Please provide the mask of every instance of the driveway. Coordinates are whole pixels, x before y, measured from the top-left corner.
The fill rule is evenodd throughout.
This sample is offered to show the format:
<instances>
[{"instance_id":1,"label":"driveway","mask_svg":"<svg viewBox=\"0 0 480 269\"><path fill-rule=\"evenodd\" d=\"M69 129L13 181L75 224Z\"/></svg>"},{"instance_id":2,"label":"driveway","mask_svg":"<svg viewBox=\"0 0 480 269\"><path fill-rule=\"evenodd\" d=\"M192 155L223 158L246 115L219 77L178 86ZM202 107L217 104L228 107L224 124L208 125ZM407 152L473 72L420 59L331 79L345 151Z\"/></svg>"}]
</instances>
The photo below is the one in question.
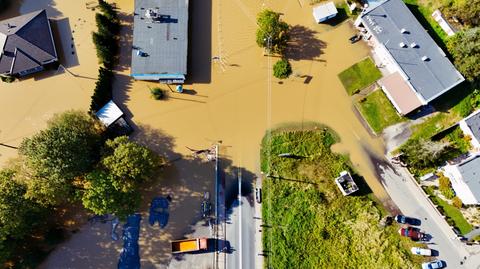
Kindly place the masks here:
<instances>
[{"instance_id":1,"label":"driveway","mask_svg":"<svg viewBox=\"0 0 480 269\"><path fill-rule=\"evenodd\" d=\"M404 215L415 217L421 220L421 229L431 236L431 240L427 243L429 248L436 250L440 253L437 258L445 261L448 268L480 268L480 249L476 246L467 246L460 241L441 215L435 209L433 205L420 188L405 168L400 167L387 163L377 164L378 172L382 179L382 183L392 199Z\"/></svg>"}]
</instances>

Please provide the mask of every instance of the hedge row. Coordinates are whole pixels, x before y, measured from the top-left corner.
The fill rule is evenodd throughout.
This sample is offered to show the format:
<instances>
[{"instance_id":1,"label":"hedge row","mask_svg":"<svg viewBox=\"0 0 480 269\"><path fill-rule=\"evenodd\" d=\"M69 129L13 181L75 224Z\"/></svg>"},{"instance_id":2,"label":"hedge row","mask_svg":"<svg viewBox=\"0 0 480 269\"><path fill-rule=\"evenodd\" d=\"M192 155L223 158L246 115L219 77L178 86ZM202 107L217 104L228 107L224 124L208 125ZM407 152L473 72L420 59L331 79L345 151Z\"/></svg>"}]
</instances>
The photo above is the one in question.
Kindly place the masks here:
<instances>
[{"instance_id":1,"label":"hedge row","mask_svg":"<svg viewBox=\"0 0 480 269\"><path fill-rule=\"evenodd\" d=\"M92 97L90 108L90 113L94 113L97 111L112 99L112 90L113 74L112 69L116 60L116 56L119 48L118 41L118 36L120 29L120 22L117 14L113 6L103 0L98 0L100 12L96 14L95 19L96 19L97 31L92 34L93 41L95 45L98 59L103 66L99 68L98 79Z\"/></svg>"}]
</instances>

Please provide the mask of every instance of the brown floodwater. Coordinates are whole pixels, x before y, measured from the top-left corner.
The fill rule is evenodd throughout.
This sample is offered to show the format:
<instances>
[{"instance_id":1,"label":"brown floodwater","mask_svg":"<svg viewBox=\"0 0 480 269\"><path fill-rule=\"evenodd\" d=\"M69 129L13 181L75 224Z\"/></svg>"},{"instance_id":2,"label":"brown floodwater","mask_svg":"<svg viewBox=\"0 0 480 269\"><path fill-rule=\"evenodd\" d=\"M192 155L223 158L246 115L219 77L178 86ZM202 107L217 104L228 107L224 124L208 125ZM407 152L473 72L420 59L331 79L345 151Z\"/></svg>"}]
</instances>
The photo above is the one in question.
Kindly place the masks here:
<instances>
[{"instance_id":1,"label":"brown floodwater","mask_svg":"<svg viewBox=\"0 0 480 269\"><path fill-rule=\"evenodd\" d=\"M347 39L355 33L349 22L330 25L319 25L314 22L307 0L272 1L232 0L228 1L214 0L190 1L191 9L190 20L189 83L184 86L186 93L181 94L168 91L168 100L156 101L150 97L149 88L159 85L154 83L133 81L129 78L130 68L133 0L116 0L123 23L121 43L121 56L114 85L114 98L137 130L134 138L175 160L166 170L159 183L150 187L145 194L142 212L145 217L150 197L173 193L169 225L161 231L148 225L145 218L142 222L142 236L140 247L143 268L149 268L159 264L167 264L171 257L168 241L194 232L190 226L198 220L199 206L204 191L213 191L213 166L191 158L187 147L198 149L208 147L216 141L222 141L221 154L223 162L232 167L241 167L252 175L259 173L259 152L260 142L267 129L286 122L321 122L333 128L341 137L341 143L334 146L334 150L349 155L354 167L365 179L377 197L382 200L388 197L376 176L367 151L382 157L384 149L381 140L370 135L355 115L352 102L337 77L338 73L367 56L370 50L361 42L352 45ZM23 13L45 6L57 19L68 18L60 23L58 29L66 36L73 35L76 57L71 57L71 37L63 39L64 54L69 56L65 61L71 71L49 76L39 80L31 79L11 84L0 84L0 111L2 118L0 142L16 145L25 137L44 127L46 121L53 113L72 108L88 109L94 82L98 67L90 34L94 29L94 12L86 8L87 1L55 0L23 0L21 5L9 10L11 14ZM121 242L111 242L108 226L91 227L87 224L51 254L42 268L85 268L99 266L112 267L117 263ZM256 15L264 6L285 14L281 17L292 26L292 43L287 55L292 64L294 73L288 80L280 81L272 77L269 70L278 57L263 57L263 50L255 45ZM1 148L0 164L7 157L16 155L14 150ZM221 60L211 61L217 55Z\"/></svg>"},{"instance_id":2,"label":"brown floodwater","mask_svg":"<svg viewBox=\"0 0 480 269\"><path fill-rule=\"evenodd\" d=\"M2 124L0 126L0 143L18 147L24 137L28 137L44 127L46 122L53 114L70 109L78 109L87 110L97 74L97 61L93 44L90 33L94 30L94 11L86 8L85 1L23 0L21 1L13 1L10 8L0 14L0 20L41 9L46 9L48 16L54 20L51 26L55 29L57 50L61 63L66 69L62 68L58 71L49 71L37 74L33 77L12 83L0 83L0 116ZM16 150L5 147L0 147L0 166L4 166L6 159L17 156Z\"/></svg>"}]
</instances>

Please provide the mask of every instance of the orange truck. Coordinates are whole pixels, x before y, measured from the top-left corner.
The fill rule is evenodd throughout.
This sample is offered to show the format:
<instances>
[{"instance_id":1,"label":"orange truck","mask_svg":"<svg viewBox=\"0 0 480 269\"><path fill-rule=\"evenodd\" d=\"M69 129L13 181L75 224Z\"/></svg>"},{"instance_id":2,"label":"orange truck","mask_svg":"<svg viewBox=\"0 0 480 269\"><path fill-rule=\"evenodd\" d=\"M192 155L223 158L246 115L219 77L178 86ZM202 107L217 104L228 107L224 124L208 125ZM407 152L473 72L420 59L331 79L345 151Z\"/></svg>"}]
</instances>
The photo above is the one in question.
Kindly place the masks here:
<instances>
[{"instance_id":1,"label":"orange truck","mask_svg":"<svg viewBox=\"0 0 480 269\"><path fill-rule=\"evenodd\" d=\"M207 238L192 238L194 239L189 239L177 240L171 241L172 253L175 254L193 252L201 250L207 250Z\"/></svg>"}]
</instances>

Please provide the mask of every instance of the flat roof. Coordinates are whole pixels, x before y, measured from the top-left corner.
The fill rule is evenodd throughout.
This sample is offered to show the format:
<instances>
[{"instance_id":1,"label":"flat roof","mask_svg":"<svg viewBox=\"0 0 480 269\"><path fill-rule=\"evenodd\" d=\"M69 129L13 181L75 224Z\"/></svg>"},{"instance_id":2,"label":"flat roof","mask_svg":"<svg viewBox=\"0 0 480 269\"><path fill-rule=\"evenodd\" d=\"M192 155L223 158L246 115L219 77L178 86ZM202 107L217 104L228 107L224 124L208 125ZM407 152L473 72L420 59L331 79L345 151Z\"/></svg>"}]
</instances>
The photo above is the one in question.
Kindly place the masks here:
<instances>
[{"instance_id":1,"label":"flat roof","mask_svg":"<svg viewBox=\"0 0 480 269\"><path fill-rule=\"evenodd\" d=\"M389 98L394 104L398 111L403 115L407 114L422 106L422 103L407 83L399 73L395 72L379 80L378 82L383 88L383 89Z\"/></svg>"},{"instance_id":2,"label":"flat roof","mask_svg":"<svg viewBox=\"0 0 480 269\"><path fill-rule=\"evenodd\" d=\"M313 12L314 16L317 20L325 18L338 13L334 3L332 2L328 2L324 4L322 4L313 8Z\"/></svg>"},{"instance_id":3,"label":"flat roof","mask_svg":"<svg viewBox=\"0 0 480 269\"><path fill-rule=\"evenodd\" d=\"M463 163L457 166L460 173L462 176L463 181L467 184L472 193L477 200L478 201L480 201L480 156L478 156L474 158Z\"/></svg>"},{"instance_id":4,"label":"flat roof","mask_svg":"<svg viewBox=\"0 0 480 269\"><path fill-rule=\"evenodd\" d=\"M472 132L475 138L479 141L480 141L480 110L477 110L477 111L473 113L465 119L465 122Z\"/></svg>"},{"instance_id":5,"label":"flat roof","mask_svg":"<svg viewBox=\"0 0 480 269\"><path fill-rule=\"evenodd\" d=\"M464 80L463 76L459 73L440 48L421 25L410 11L403 1L399 0L387 0L369 9L360 16L363 24L378 41L383 44L408 78L408 80L416 91L421 95L426 102L430 102ZM421 59L426 55L426 60Z\"/></svg>"},{"instance_id":6,"label":"flat roof","mask_svg":"<svg viewBox=\"0 0 480 269\"><path fill-rule=\"evenodd\" d=\"M96 115L101 122L107 127L108 127L116 121L121 117L123 116L123 113L117 105L111 100L96 113Z\"/></svg>"},{"instance_id":7,"label":"flat roof","mask_svg":"<svg viewBox=\"0 0 480 269\"><path fill-rule=\"evenodd\" d=\"M185 75L187 72L188 29L188 6L189 0L135 0L133 35L132 64L131 69L132 75L139 74L180 74Z\"/></svg>"}]
</instances>

